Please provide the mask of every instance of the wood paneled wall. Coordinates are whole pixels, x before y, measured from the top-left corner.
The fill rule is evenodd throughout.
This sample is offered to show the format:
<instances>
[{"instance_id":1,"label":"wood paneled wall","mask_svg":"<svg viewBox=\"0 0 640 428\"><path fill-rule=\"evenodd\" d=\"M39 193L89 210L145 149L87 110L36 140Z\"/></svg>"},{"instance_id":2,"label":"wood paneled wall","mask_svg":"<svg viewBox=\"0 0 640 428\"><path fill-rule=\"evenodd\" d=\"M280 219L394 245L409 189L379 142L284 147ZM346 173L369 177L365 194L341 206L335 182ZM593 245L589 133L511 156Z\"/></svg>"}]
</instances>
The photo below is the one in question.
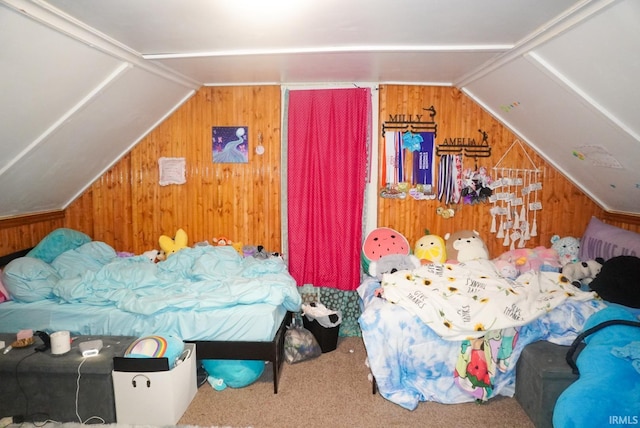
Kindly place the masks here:
<instances>
[{"instance_id":1,"label":"wood paneled wall","mask_svg":"<svg viewBox=\"0 0 640 428\"><path fill-rule=\"evenodd\" d=\"M0 220L0 257L9 254L35 246L38 242L50 232L57 228L64 227L64 219L65 215L63 211L50 212L33 215L29 215L10 218Z\"/></svg>"},{"instance_id":2,"label":"wood paneled wall","mask_svg":"<svg viewBox=\"0 0 640 428\"><path fill-rule=\"evenodd\" d=\"M119 251L141 252L158 247L157 240L161 234L173 235L180 226L188 232L190 244L220 236L252 244L260 244L272 251L281 251L280 199L281 155L281 92L279 86L252 86L248 87L203 87L172 115L148 135L63 212L0 220L0 256L32 246L53 229L64 226L80 230L115 247ZM436 145L446 138L469 137L480 138L479 129L487 131L492 157L478 160L478 164L491 170L517 137L465 95L454 88L384 85L379 88L380 124L397 114L427 114L423 109L434 105L438 130ZM527 245L548 245L552 234L580 236L592 214L617 226L640 232L640 218L606 214L598 206L525 145L528 154L540 169L543 186L541 197L543 208L537 219L539 236ZM395 200L379 198L378 225L392 227L403 233L413 244L427 229L440 235L460 229L476 229L485 239L493 256L505 250L500 239L489 233L491 220L488 205L458 206L454 217L446 220L436 214L438 201ZM211 134L212 126L248 126L250 150L248 164L216 164L212 163ZM163 157L186 157L186 185L158 185L158 158ZM503 161L502 166L517 168L526 165L525 154L515 149ZM258 156L254 151L259 131L263 134L264 155Z\"/></svg>"},{"instance_id":3,"label":"wood paneled wall","mask_svg":"<svg viewBox=\"0 0 640 428\"><path fill-rule=\"evenodd\" d=\"M518 145L509 150L517 137L467 96L455 88L444 87L403 86L386 85L380 87L380 125L398 115L428 115L424 109L433 106L436 111L437 135L435 144L442 144L445 139L458 138L474 138L478 143L482 140L479 130L487 132L491 155L487 158L478 158L478 167L485 166L493 179L497 178L492 168L500 161L499 167L519 169L531 169L531 163ZM406 236L412 245L428 229L431 233L443 236L447 233L463 229L477 230L484 239L492 256L496 256L508 249L503 246L503 240L490 233L492 217L489 212L490 204L467 205L461 204L452 207L455 211L454 217L446 219L436 213L436 209L443 204L436 200L388 199L379 197L378 225L394 228ZM602 209L543 160L527 145L523 144L528 155L541 172L539 176L542 183L540 198L543 208L536 216L538 236L528 241L527 248L539 245L550 246L550 237L555 234L563 236L581 236L591 216L602 216ZM475 168L474 159L464 157L464 167ZM380 149L384 146L381 138Z\"/></svg>"},{"instance_id":4,"label":"wood paneled wall","mask_svg":"<svg viewBox=\"0 0 640 428\"><path fill-rule=\"evenodd\" d=\"M204 87L144 139L67 210L67 225L84 231L95 238L111 244L118 250L140 253L158 246L158 237L163 234L173 236L178 228L183 228L188 234L190 244L224 236L234 241L264 246L271 251L281 251L280 204L280 148L281 94L279 86L253 86L249 87ZM212 163L212 126L248 126L249 162L245 164L230 164ZM162 186L158 184L159 175L158 162L159 157L186 157L186 184ZM265 152L260 156L254 152L260 132Z\"/></svg>"}]
</instances>

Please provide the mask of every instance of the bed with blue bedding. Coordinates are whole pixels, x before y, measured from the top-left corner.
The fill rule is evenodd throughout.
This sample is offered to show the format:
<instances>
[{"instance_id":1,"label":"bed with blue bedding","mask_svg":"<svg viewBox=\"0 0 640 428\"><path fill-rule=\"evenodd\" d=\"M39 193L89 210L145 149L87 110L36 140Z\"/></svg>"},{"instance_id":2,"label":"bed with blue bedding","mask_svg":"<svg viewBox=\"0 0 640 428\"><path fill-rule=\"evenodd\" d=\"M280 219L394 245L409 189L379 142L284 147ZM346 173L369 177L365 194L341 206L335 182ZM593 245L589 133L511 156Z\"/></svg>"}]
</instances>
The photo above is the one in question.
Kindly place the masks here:
<instances>
[{"instance_id":1,"label":"bed with blue bedding","mask_svg":"<svg viewBox=\"0 0 640 428\"><path fill-rule=\"evenodd\" d=\"M385 398L409 410L415 409L422 400L450 404L487 400L498 395L513 396L515 391L515 363L526 344L542 340L564 345L570 345L589 317L605 306L593 293L580 291L555 272L528 272L514 280L502 278L488 260L455 265L435 263L412 270L385 274L382 279L366 278L358 289L362 310L359 320L368 357L367 362L373 376L374 388Z\"/></svg>"},{"instance_id":2,"label":"bed with blue bedding","mask_svg":"<svg viewBox=\"0 0 640 428\"><path fill-rule=\"evenodd\" d=\"M236 359L269 361L273 363L275 393L282 361L284 333L292 312L299 311L301 300L295 281L280 258L261 259L240 256L233 247L204 245L183 249L157 264L144 256L122 256L106 243L92 240L85 235L68 229L53 232L24 256L13 259L2 270L2 282L11 299L0 304L0 331L9 332L30 329L50 332L68 330L74 335L102 335L143 336L153 334L170 335L195 344L198 359Z\"/></svg>"}]
</instances>

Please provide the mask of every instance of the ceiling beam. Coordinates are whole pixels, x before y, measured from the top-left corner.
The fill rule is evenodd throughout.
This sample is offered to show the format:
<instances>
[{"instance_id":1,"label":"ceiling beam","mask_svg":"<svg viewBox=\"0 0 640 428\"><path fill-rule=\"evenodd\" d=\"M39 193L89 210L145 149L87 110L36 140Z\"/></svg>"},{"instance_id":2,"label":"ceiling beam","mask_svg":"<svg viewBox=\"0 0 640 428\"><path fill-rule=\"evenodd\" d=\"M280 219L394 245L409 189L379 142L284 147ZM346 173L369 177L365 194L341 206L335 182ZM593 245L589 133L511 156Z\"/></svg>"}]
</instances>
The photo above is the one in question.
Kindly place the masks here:
<instances>
[{"instance_id":1,"label":"ceiling beam","mask_svg":"<svg viewBox=\"0 0 640 428\"><path fill-rule=\"evenodd\" d=\"M145 60L139 53L55 8L46 2L39 0L30 1L26 0L0 0L2 4L29 18L38 22L108 55L141 68L149 72L191 89L195 90L202 86L202 82L197 82L165 67Z\"/></svg>"},{"instance_id":2,"label":"ceiling beam","mask_svg":"<svg viewBox=\"0 0 640 428\"><path fill-rule=\"evenodd\" d=\"M507 52L498 56L454 82L454 86L462 88L481 78L500 67L515 59L527 54L538 46L569 30L615 2L617 0L583 0L577 4L538 29L522 40L517 43L514 48Z\"/></svg>"}]
</instances>

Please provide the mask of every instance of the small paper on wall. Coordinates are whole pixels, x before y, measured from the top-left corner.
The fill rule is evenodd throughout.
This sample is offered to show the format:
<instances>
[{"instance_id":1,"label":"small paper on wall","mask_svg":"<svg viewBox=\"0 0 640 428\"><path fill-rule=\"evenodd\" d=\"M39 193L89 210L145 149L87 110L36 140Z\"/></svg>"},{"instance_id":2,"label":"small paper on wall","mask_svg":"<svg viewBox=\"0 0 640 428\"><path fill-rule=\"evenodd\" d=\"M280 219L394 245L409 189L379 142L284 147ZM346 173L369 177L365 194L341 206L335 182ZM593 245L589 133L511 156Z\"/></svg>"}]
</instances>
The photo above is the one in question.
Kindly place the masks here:
<instances>
[{"instance_id":1,"label":"small paper on wall","mask_svg":"<svg viewBox=\"0 0 640 428\"><path fill-rule=\"evenodd\" d=\"M159 184L162 186L173 184L182 184L186 183L186 162L185 158L169 157L162 157L158 159L159 167Z\"/></svg>"}]
</instances>

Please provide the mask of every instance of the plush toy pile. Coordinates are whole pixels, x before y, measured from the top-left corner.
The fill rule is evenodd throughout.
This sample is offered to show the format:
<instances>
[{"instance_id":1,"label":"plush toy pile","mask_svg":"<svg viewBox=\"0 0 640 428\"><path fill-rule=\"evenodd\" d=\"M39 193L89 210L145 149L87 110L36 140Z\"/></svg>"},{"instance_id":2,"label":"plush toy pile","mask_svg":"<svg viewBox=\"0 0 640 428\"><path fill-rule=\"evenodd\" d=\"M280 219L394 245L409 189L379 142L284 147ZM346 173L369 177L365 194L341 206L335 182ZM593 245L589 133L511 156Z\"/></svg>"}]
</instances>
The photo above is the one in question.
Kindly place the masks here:
<instances>
[{"instance_id":1,"label":"plush toy pile","mask_svg":"<svg viewBox=\"0 0 640 428\"><path fill-rule=\"evenodd\" d=\"M532 270L537 271L559 271L560 265L558 261L558 254L556 250L539 246L532 249L528 248L521 248L508 251L503 253L494 260L496 262L501 262L505 261L511 263L517 271L518 275Z\"/></svg>"},{"instance_id":2,"label":"plush toy pile","mask_svg":"<svg viewBox=\"0 0 640 428\"><path fill-rule=\"evenodd\" d=\"M629 260L615 259L605 271L604 278L593 282L599 275L603 266L604 260L579 260L580 246L580 239L570 236L553 235L551 239L551 247L520 248L507 251L492 260L498 273L502 276L513 280L522 274L531 271L561 272L568 282L581 289L588 290L591 284L602 291L601 296L606 300L640 308L640 287L636 287L633 278L640 278L640 263L636 263L636 269L631 266ZM399 232L393 229L383 227L374 230L368 235L362 248L362 263L364 271L371 276L381 279L383 274L403 270L410 270L427 263L462 263L473 260L489 259L489 253L485 243L476 230L460 230L446 234L443 238L428 231L416 241L412 253L407 239Z\"/></svg>"}]
</instances>

